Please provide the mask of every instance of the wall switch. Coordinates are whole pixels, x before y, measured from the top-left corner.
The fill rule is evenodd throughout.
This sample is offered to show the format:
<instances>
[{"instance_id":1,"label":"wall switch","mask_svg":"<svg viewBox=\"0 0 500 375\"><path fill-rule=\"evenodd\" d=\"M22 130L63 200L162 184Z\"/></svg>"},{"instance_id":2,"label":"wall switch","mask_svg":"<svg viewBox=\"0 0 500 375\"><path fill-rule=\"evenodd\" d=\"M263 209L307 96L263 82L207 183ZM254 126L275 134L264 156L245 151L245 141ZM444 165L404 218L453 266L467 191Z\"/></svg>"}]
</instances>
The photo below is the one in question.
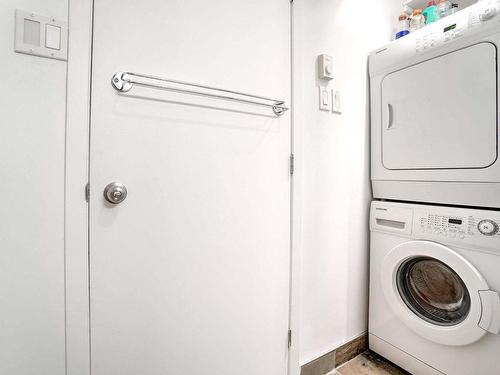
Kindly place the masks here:
<instances>
[{"instance_id":1,"label":"wall switch","mask_svg":"<svg viewBox=\"0 0 500 375\"><path fill-rule=\"evenodd\" d=\"M48 24L46 24L45 32L46 36L45 45L46 47L51 49L60 50L61 48L61 27Z\"/></svg>"},{"instance_id":2,"label":"wall switch","mask_svg":"<svg viewBox=\"0 0 500 375\"><path fill-rule=\"evenodd\" d=\"M342 107L341 94L339 90L333 89L331 90L332 104L332 112L340 114L341 112L342 114Z\"/></svg>"},{"instance_id":3,"label":"wall switch","mask_svg":"<svg viewBox=\"0 0 500 375\"><path fill-rule=\"evenodd\" d=\"M325 111L331 111L332 109L331 90L326 87L319 87L319 109Z\"/></svg>"},{"instance_id":4,"label":"wall switch","mask_svg":"<svg viewBox=\"0 0 500 375\"><path fill-rule=\"evenodd\" d=\"M319 78L322 79L329 80L333 79L333 66L332 57L324 54L323 54L318 57L318 64Z\"/></svg>"},{"instance_id":5,"label":"wall switch","mask_svg":"<svg viewBox=\"0 0 500 375\"><path fill-rule=\"evenodd\" d=\"M68 32L67 23L50 17L43 16L30 12L20 10L16 10L15 15L15 52L35 56L50 58L60 60L67 60L67 44Z\"/></svg>"}]
</instances>

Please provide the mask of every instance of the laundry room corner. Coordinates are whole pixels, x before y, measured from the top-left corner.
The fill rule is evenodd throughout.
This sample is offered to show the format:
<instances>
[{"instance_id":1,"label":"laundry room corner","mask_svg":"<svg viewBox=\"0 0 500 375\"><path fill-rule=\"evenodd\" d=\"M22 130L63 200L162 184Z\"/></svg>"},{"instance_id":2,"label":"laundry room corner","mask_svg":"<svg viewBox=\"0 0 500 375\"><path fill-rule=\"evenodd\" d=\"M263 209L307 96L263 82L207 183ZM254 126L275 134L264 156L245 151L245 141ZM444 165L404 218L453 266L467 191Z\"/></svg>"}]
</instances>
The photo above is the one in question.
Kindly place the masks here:
<instances>
[{"instance_id":1,"label":"laundry room corner","mask_svg":"<svg viewBox=\"0 0 500 375\"><path fill-rule=\"evenodd\" d=\"M500 0L234 0L0 0L0 56L4 74L0 100L2 113L0 145L0 375L500 375Z\"/></svg>"},{"instance_id":2,"label":"laundry room corner","mask_svg":"<svg viewBox=\"0 0 500 375\"><path fill-rule=\"evenodd\" d=\"M367 221L371 195L369 175L369 120L367 64L367 53L391 40L393 32L394 18L400 11L400 2L388 0L373 2L293 0L294 46L294 126L296 134L296 164L301 182L297 188L303 196L300 209L302 213L301 261L302 265L300 295L301 304L300 345L300 364L305 364L364 334L367 330L368 274L368 247ZM341 93L341 113L319 110L318 87L325 87ZM329 83L317 78L317 57L323 54L332 56L333 78Z\"/></svg>"}]
</instances>

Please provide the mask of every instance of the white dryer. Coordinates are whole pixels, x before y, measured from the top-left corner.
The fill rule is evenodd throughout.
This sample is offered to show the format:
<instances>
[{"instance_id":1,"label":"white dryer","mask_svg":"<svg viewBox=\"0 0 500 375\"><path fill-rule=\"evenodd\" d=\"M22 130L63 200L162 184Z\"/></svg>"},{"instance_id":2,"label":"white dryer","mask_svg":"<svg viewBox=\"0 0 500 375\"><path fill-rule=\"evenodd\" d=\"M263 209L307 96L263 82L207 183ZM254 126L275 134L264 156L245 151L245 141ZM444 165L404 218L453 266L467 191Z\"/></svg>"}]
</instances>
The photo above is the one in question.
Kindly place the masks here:
<instances>
[{"instance_id":1,"label":"white dryer","mask_svg":"<svg viewBox=\"0 0 500 375\"><path fill-rule=\"evenodd\" d=\"M499 91L500 1L482 1L375 51L369 57L369 65L371 100L371 173L374 198L488 207L500 207L500 173L498 117Z\"/></svg>"},{"instance_id":2,"label":"white dryer","mask_svg":"<svg viewBox=\"0 0 500 375\"><path fill-rule=\"evenodd\" d=\"M415 375L426 374L469 375L475 374L488 375L500 374L500 260L500 211L463 209L450 207L407 204L388 202L373 202L371 209L370 307L369 314L369 347Z\"/></svg>"}]
</instances>

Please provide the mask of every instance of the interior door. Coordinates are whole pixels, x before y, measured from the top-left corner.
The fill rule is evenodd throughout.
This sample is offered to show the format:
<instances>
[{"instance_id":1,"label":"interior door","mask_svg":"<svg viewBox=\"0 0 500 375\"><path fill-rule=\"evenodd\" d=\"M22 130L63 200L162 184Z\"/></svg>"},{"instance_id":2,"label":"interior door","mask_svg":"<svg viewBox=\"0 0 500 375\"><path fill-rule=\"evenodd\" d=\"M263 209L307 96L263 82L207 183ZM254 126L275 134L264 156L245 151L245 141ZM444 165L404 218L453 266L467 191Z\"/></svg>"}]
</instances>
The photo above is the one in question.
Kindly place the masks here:
<instances>
[{"instance_id":1,"label":"interior door","mask_svg":"<svg viewBox=\"0 0 500 375\"><path fill-rule=\"evenodd\" d=\"M282 99L290 103L290 3L284 0L255 0L251 2L179 0L105 0L95 1L93 38L90 185L90 263L91 369L93 375L184 375L207 374L275 375L287 373L289 306L290 248L290 178L288 168L290 149L290 114L276 117L270 109L145 87L134 87L129 93L118 93L111 85L111 78L116 71L138 72ZM123 184L129 193L123 203L112 205L104 199L103 190L111 181Z\"/></svg>"},{"instance_id":2,"label":"interior door","mask_svg":"<svg viewBox=\"0 0 500 375\"><path fill-rule=\"evenodd\" d=\"M495 45L488 43L481 43L438 57L390 74L382 81L382 119L383 165L388 169L422 169L485 168L495 163L497 156L497 53Z\"/></svg>"}]
</instances>

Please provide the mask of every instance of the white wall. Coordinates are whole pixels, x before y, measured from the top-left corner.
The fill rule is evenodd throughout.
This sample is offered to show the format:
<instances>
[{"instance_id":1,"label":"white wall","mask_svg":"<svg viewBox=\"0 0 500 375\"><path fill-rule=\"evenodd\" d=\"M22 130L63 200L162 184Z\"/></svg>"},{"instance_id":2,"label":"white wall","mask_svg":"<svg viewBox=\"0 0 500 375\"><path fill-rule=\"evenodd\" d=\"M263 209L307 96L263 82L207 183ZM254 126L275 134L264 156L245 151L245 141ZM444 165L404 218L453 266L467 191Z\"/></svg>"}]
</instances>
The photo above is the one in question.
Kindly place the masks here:
<instances>
[{"instance_id":1,"label":"white wall","mask_svg":"<svg viewBox=\"0 0 500 375\"><path fill-rule=\"evenodd\" d=\"M2 80L0 94L0 195L1 199L0 210L0 374L41 374L62 375L65 371L64 240L64 165L66 70L66 62L14 53L14 14L16 8L63 20L67 19L67 0L1 0L0 5L0 65L2 69Z\"/></svg>"},{"instance_id":2,"label":"white wall","mask_svg":"<svg viewBox=\"0 0 500 375\"><path fill-rule=\"evenodd\" d=\"M302 262L301 285L300 363L304 364L334 349L367 330L368 272L368 210L371 197L369 175L367 74L367 56L370 51L390 41L400 10L400 0L294 0L295 74L295 124L299 137L303 137L302 149L296 152L304 159L300 162L303 198L302 215ZM329 84L340 89L343 96L343 113L339 115L318 111L318 82L316 78L316 57L323 53L333 56L335 79Z\"/></svg>"}]
</instances>

